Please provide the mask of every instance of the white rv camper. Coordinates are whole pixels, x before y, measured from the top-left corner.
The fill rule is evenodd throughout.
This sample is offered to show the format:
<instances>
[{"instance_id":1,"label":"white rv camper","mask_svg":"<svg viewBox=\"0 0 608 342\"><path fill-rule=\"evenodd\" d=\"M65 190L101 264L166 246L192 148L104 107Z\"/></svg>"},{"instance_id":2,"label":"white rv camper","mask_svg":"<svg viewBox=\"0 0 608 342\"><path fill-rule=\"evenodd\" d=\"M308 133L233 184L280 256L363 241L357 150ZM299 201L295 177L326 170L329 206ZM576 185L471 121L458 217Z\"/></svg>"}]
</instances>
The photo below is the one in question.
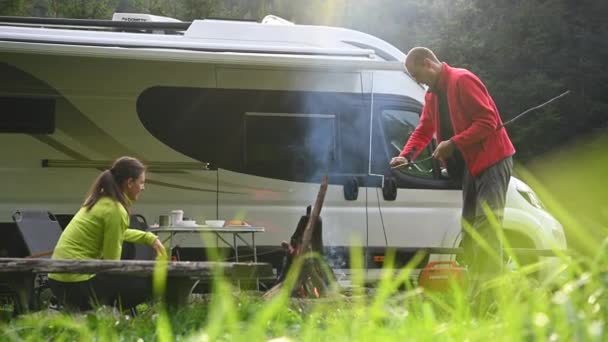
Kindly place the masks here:
<instances>
[{"instance_id":1,"label":"white rv camper","mask_svg":"<svg viewBox=\"0 0 608 342\"><path fill-rule=\"evenodd\" d=\"M146 191L132 211L144 215L151 224L172 209L182 209L190 219L239 219L267 229L256 238L260 255L274 250L291 235L306 206L314 202L322 175L328 174L330 184L322 211L324 244L333 251L346 251L353 245L365 247L369 256L382 255L388 246L396 249L399 263L405 263L413 250L423 247L453 247L459 243L461 192L442 172L440 164L432 160L408 170L390 170L389 159L397 154L418 122L425 91L402 70L403 52L376 37L343 28L297 25L270 15L260 23L216 20L196 20L190 23L146 15L116 14L113 21L2 18L0 29L0 175L0 221L8 221L16 208L45 208L56 214L76 213L93 178L116 157L128 154L142 159L150 166ZM566 246L562 227L541 205L530 188L514 177L509 186L504 228L516 247L549 248ZM201 248L199 236L182 237L178 243L183 248ZM333 261L336 267L349 266L343 253ZM272 252L259 260L277 260L281 254ZM430 155L432 144L419 158ZM368 267L381 267L372 261Z\"/></svg>"}]
</instances>

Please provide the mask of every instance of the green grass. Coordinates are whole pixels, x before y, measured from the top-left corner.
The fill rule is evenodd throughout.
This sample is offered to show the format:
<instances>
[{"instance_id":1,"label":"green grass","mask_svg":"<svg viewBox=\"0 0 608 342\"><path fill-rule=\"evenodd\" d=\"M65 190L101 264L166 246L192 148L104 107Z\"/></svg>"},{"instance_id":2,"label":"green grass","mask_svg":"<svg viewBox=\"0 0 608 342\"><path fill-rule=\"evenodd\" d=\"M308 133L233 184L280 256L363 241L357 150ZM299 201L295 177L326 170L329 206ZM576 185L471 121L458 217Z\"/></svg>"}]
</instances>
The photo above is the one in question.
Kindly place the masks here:
<instances>
[{"instance_id":1,"label":"green grass","mask_svg":"<svg viewBox=\"0 0 608 342\"><path fill-rule=\"evenodd\" d=\"M316 300L290 299L285 291L269 301L264 299L259 294L240 292L218 276L213 294L195 299L191 305L178 311L168 311L160 304L140 307L140 315L133 318L107 308L81 314L74 314L46 311L21 316L15 319L5 317L0 326L0 341L91 341L154 341L263 341L278 338L301 341L517 341L606 341L608 266L608 245L598 238L606 227L606 179L603 167L608 164L606 153L588 155L587 148L584 153L568 151L568 157L548 156L551 168L539 162L533 172L519 170L527 182L533 185L549 209L567 225L568 235L580 244L584 244L587 225L594 227L594 244L570 257L562 256L548 277L541 280L528 276L537 265L519 268L485 284L484 291L490 300L489 305L479 305L457 286L448 291L436 293L410 287L407 281L412 269L390 270L391 256L387 256L387 269L381 282L374 288L363 288L363 273L353 274L354 287L347 292ZM587 204L591 197L594 208L585 208L585 218L578 221L577 212L569 209L578 205L577 196ZM569 182L577 191L568 191L545 185ZM355 264L362 265L361 251L353 251ZM162 268L158 276L162 288ZM608 141L600 140L603 147L608 146ZM594 177L598 182L590 182L589 177ZM585 164L586 157L594 159ZM596 169L587 171L587 165ZM565 172L562 176L554 172Z\"/></svg>"},{"instance_id":2,"label":"green grass","mask_svg":"<svg viewBox=\"0 0 608 342\"><path fill-rule=\"evenodd\" d=\"M400 290L399 286L407 270L403 270L401 275L388 272L378 287L367 291L355 291L349 296L340 295L316 300L301 300L280 296L268 301L255 294L239 293L226 283L213 295L196 299L188 308L168 312L160 305L140 308L141 314L134 318L104 307L84 314L74 314L46 311L25 315L5 323L0 328L0 340L15 341L45 341L49 340L80 341L158 340L261 341L282 336L304 341L435 340L474 341L491 339L504 341L523 340L603 340L607 305L605 290L608 278L604 273L608 259L604 255L596 260L565 261L558 273L562 277L543 283L529 279L518 272L512 272L498 279L489 290L495 303L479 312L459 288L443 293L428 293L420 289Z\"/></svg>"}]
</instances>

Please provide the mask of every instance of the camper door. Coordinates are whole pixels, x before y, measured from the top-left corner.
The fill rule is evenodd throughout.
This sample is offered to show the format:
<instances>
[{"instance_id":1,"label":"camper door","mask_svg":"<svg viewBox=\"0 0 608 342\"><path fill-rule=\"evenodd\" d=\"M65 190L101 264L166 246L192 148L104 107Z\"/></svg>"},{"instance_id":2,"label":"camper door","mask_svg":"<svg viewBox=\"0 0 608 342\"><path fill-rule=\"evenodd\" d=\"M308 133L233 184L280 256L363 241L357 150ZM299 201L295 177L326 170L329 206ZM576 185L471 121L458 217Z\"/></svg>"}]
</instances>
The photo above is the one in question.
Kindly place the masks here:
<instances>
[{"instance_id":1,"label":"camper door","mask_svg":"<svg viewBox=\"0 0 608 342\"><path fill-rule=\"evenodd\" d=\"M442 175L440 162L432 159L405 169L391 169L388 164L391 158L399 155L405 143L418 125L422 107L421 103L407 96L395 94L373 93L373 126L374 130L372 142L371 165L371 173L383 176L384 180L381 188L377 190L379 202L374 214L370 220L370 230L379 235L386 235L387 245L391 247L406 248L433 247L450 247L460 230L459 222L461 202L461 192L458 186ZM435 146L434 140L418 156L419 160L430 156Z\"/></svg>"}]
</instances>

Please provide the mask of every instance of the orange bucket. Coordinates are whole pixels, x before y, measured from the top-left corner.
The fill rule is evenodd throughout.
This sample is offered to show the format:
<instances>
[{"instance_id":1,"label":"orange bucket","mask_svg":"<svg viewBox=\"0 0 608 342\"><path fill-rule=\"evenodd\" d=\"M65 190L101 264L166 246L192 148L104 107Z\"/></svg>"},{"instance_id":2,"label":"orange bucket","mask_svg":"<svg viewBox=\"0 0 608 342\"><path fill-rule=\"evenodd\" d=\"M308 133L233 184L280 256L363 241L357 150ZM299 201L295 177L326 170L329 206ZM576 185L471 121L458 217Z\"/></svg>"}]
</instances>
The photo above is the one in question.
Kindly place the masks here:
<instances>
[{"instance_id":1,"label":"orange bucket","mask_svg":"<svg viewBox=\"0 0 608 342\"><path fill-rule=\"evenodd\" d=\"M452 282L462 288L466 287L466 268L460 267L456 261L435 261L427 264L421 272L419 276L418 283L419 286L425 289L435 291L444 291L449 289Z\"/></svg>"}]
</instances>

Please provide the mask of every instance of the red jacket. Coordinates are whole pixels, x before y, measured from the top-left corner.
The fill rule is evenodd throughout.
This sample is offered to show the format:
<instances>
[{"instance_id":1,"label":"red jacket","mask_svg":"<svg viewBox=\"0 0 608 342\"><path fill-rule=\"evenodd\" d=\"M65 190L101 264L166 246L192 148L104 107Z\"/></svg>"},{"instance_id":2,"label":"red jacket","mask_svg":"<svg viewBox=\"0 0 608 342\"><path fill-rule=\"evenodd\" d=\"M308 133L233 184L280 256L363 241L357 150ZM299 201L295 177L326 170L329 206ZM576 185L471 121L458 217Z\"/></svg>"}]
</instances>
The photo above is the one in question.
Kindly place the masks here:
<instances>
[{"instance_id":1,"label":"red jacket","mask_svg":"<svg viewBox=\"0 0 608 342\"><path fill-rule=\"evenodd\" d=\"M462 154L470 173L474 178L490 166L503 159L514 154L515 150L504 127L496 132L496 128L502 124L498 109L481 80L467 69L453 68L443 62L443 69L437 87L439 91L443 91L447 88L447 98L451 120L454 130L454 135L451 139ZM419 124L408 140L399 156L411 156L412 161L428 145L434 134L439 132L439 97L430 91L425 94L425 103Z\"/></svg>"}]
</instances>

